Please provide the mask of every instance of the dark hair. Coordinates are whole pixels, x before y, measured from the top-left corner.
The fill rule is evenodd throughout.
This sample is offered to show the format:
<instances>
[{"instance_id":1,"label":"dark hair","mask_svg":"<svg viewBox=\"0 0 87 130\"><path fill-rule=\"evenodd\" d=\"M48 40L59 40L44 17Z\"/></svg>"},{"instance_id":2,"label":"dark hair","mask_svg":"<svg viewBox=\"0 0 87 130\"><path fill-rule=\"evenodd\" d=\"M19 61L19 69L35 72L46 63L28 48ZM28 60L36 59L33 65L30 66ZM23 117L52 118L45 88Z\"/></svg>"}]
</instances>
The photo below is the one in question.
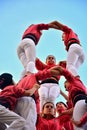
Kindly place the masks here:
<instances>
[{"instance_id":1,"label":"dark hair","mask_svg":"<svg viewBox=\"0 0 87 130\"><path fill-rule=\"evenodd\" d=\"M13 77L11 74L7 73L4 73L0 75L0 89L4 89L6 86L14 84L13 83L12 77Z\"/></svg>"},{"instance_id":2,"label":"dark hair","mask_svg":"<svg viewBox=\"0 0 87 130\"><path fill-rule=\"evenodd\" d=\"M56 105L56 106L61 103L62 104L67 108L67 106L64 102L60 101L61 102L57 102Z\"/></svg>"},{"instance_id":3,"label":"dark hair","mask_svg":"<svg viewBox=\"0 0 87 130\"><path fill-rule=\"evenodd\" d=\"M55 105L51 102L47 102L43 105L42 110L43 110L46 104L50 103L54 105L53 106Z\"/></svg>"}]
</instances>

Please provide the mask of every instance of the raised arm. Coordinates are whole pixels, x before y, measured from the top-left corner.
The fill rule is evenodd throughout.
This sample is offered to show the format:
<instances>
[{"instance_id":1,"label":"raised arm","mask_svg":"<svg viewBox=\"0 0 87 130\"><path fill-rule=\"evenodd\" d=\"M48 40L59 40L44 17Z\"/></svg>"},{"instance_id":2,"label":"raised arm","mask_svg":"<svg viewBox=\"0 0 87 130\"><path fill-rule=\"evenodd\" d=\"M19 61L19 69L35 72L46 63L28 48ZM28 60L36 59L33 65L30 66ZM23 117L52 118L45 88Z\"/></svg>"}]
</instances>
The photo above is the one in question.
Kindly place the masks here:
<instances>
[{"instance_id":1,"label":"raised arm","mask_svg":"<svg viewBox=\"0 0 87 130\"><path fill-rule=\"evenodd\" d=\"M69 99L67 95L61 90L60 89L60 93L68 102Z\"/></svg>"},{"instance_id":2,"label":"raised arm","mask_svg":"<svg viewBox=\"0 0 87 130\"><path fill-rule=\"evenodd\" d=\"M35 62L35 66L37 70L44 70L46 68L46 64L45 64L38 58L36 58Z\"/></svg>"}]
</instances>

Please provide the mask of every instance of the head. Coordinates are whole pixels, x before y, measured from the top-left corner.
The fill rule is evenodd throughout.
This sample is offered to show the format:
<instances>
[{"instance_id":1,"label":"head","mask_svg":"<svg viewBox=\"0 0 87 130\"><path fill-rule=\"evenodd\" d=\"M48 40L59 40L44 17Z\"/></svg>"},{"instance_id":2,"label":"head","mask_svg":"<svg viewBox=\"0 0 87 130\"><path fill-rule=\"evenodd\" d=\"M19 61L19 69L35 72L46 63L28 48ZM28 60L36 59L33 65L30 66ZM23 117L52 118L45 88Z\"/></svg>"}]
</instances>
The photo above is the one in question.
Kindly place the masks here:
<instances>
[{"instance_id":1,"label":"head","mask_svg":"<svg viewBox=\"0 0 87 130\"><path fill-rule=\"evenodd\" d=\"M67 105L63 102L57 102L56 105L56 112L59 114L65 110L67 109Z\"/></svg>"},{"instance_id":2,"label":"head","mask_svg":"<svg viewBox=\"0 0 87 130\"><path fill-rule=\"evenodd\" d=\"M56 58L52 55L48 55L46 59L46 64L48 65L52 65L56 63Z\"/></svg>"},{"instance_id":3,"label":"head","mask_svg":"<svg viewBox=\"0 0 87 130\"><path fill-rule=\"evenodd\" d=\"M55 107L53 103L51 102L46 102L43 106L42 111L43 116L44 115L53 116L55 115Z\"/></svg>"},{"instance_id":4,"label":"head","mask_svg":"<svg viewBox=\"0 0 87 130\"><path fill-rule=\"evenodd\" d=\"M68 83L67 79L64 83L65 90L68 91L69 91L71 85L69 81Z\"/></svg>"},{"instance_id":5,"label":"head","mask_svg":"<svg viewBox=\"0 0 87 130\"><path fill-rule=\"evenodd\" d=\"M64 60L65 61L60 61L59 63L59 67L60 66L64 68L66 68L66 61Z\"/></svg>"},{"instance_id":6,"label":"head","mask_svg":"<svg viewBox=\"0 0 87 130\"><path fill-rule=\"evenodd\" d=\"M62 41L66 41L65 40L66 35L63 31L62 36Z\"/></svg>"},{"instance_id":7,"label":"head","mask_svg":"<svg viewBox=\"0 0 87 130\"><path fill-rule=\"evenodd\" d=\"M12 78L13 76L11 74L7 73L4 73L0 75L0 89L3 89L7 86L14 84Z\"/></svg>"}]
</instances>

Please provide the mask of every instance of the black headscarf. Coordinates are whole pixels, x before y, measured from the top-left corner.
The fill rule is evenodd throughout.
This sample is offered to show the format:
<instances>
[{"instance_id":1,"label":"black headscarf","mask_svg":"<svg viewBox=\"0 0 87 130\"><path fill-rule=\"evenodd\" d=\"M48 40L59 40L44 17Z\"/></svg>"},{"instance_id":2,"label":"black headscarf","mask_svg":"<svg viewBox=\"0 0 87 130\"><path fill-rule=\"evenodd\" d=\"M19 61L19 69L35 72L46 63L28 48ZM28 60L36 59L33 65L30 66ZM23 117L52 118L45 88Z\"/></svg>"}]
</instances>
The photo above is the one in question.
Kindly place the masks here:
<instances>
[{"instance_id":1,"label":"black headscarf","mask_svg":"<svg viewBox=\"0 0 87 130\"><path fill-rule=\"evenodd\" d=\"M14 84L13 83L12 77L14 77L9 73L4 73L0 75L0 89L4 89L6 86Z\"/></svg>"}]
</instances>

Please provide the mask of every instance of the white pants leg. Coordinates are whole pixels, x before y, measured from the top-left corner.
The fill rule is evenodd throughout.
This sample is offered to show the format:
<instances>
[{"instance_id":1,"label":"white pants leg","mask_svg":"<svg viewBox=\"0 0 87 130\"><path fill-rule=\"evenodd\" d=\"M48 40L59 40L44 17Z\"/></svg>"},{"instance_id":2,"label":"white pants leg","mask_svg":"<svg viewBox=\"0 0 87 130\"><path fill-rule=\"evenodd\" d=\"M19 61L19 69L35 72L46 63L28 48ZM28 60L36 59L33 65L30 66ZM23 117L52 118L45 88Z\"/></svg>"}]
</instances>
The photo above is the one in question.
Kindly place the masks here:
<instances>
[{"instance_id":1,"label":"white pants leg","mask_svg":"<svg viewBox=\"0 0 87 130\"><path fill-rule=\"evenodd\" d=\"M20 78L20 80L25 76L26 72L25 68L21 73Z\"/></svg>"},{"instance_id":2,"label":"white pants leg","mask_svg":"<svg viewBox=\"0 0 87 130\"><path fill-rule=\"evenodd\" d=\"M48 101L54 103L55 106L55 102L56 98L60 95L60 88L58 84L52 83L44 83L43 85L42 83L38 91L39 92L40 102L40 111L42 111L42 108L45 102L46 103Z\"/></svg>"},{"instance_id":3,"label":"white pants leg","mask_svg":"<svg viewBox=\"0 0 87 130\"><path fill-rule=\"evenodd\" d=\"M26 120L26 122L25 126L23 130L36 130L36 125L35 127L36 123L37 115L36 109L36 105L34 99L31 97L21 97L23 98L19 98L15 109L15 112L21 116Z\"/></svg>"},{"instance_id":4,"label":"white pants leg","mask_svg":"<svg viewBox=\"0 0 87 130\"><path fill-rule=\"evenodd\" d=\"M74 108L73 115L74 120L79 121L83 115L87 112L87 106L85 102L85 100L80 100L75 104ZM78 127L74 126L74 130L83 130L87 130L87 124L83 125L82 127ZM86 129L85 128L86 126Z\"/></svg>"},{"instance_id":5,"label":"white pants leg","mask_svg":"<svg viewBox=\"0 0 87 130\"><path fill-rule=\"evenodd\" d=\"M85 59L85 55L83 49L80 45L76 44L72 44L69 49L67 53L67 64L66 68L75 76L79 75L78 74L78 69L82 63L83 63Z\"/></svg>"},{"instance_id":6,"label":"white pants leg","mask_svg":"<svg viewBox=\"0 0 87 130\"><path fill-rule=\"evenodd\" d=\"M35 68L35 63L36 55L36 51L35 44L33 40L28 38L26 38L22 40L17 49L17 54L22 64L26 70L26 73L28 71L33 72Z\"/></svg>"},{"instance_id":7,"label":"white pants leg","mask_svg":"<svg viewBox=\"0 0 87 130\"><path fill-rule=\"evenodd\" d=\"M48 99L48 95L49 91L48 88L41 85L41 86L38 90L40 102L40 112L42 112L43 105L45 104L47 99Z\"/></svg>"},{"instance_id":8,"label":"white pants leg","mask_svg":"<svg viewBox=\"0 0 87 130\"><path fill-rule=\"evenodd\" d=\"M5 106L0 105L0 121L1 123L5 123L10 126L5 130L22 130L23 126L24 128L25 123L25 119L21 117L12 111L9 110L4 107Z\"/></svg>"}]
</instances>

